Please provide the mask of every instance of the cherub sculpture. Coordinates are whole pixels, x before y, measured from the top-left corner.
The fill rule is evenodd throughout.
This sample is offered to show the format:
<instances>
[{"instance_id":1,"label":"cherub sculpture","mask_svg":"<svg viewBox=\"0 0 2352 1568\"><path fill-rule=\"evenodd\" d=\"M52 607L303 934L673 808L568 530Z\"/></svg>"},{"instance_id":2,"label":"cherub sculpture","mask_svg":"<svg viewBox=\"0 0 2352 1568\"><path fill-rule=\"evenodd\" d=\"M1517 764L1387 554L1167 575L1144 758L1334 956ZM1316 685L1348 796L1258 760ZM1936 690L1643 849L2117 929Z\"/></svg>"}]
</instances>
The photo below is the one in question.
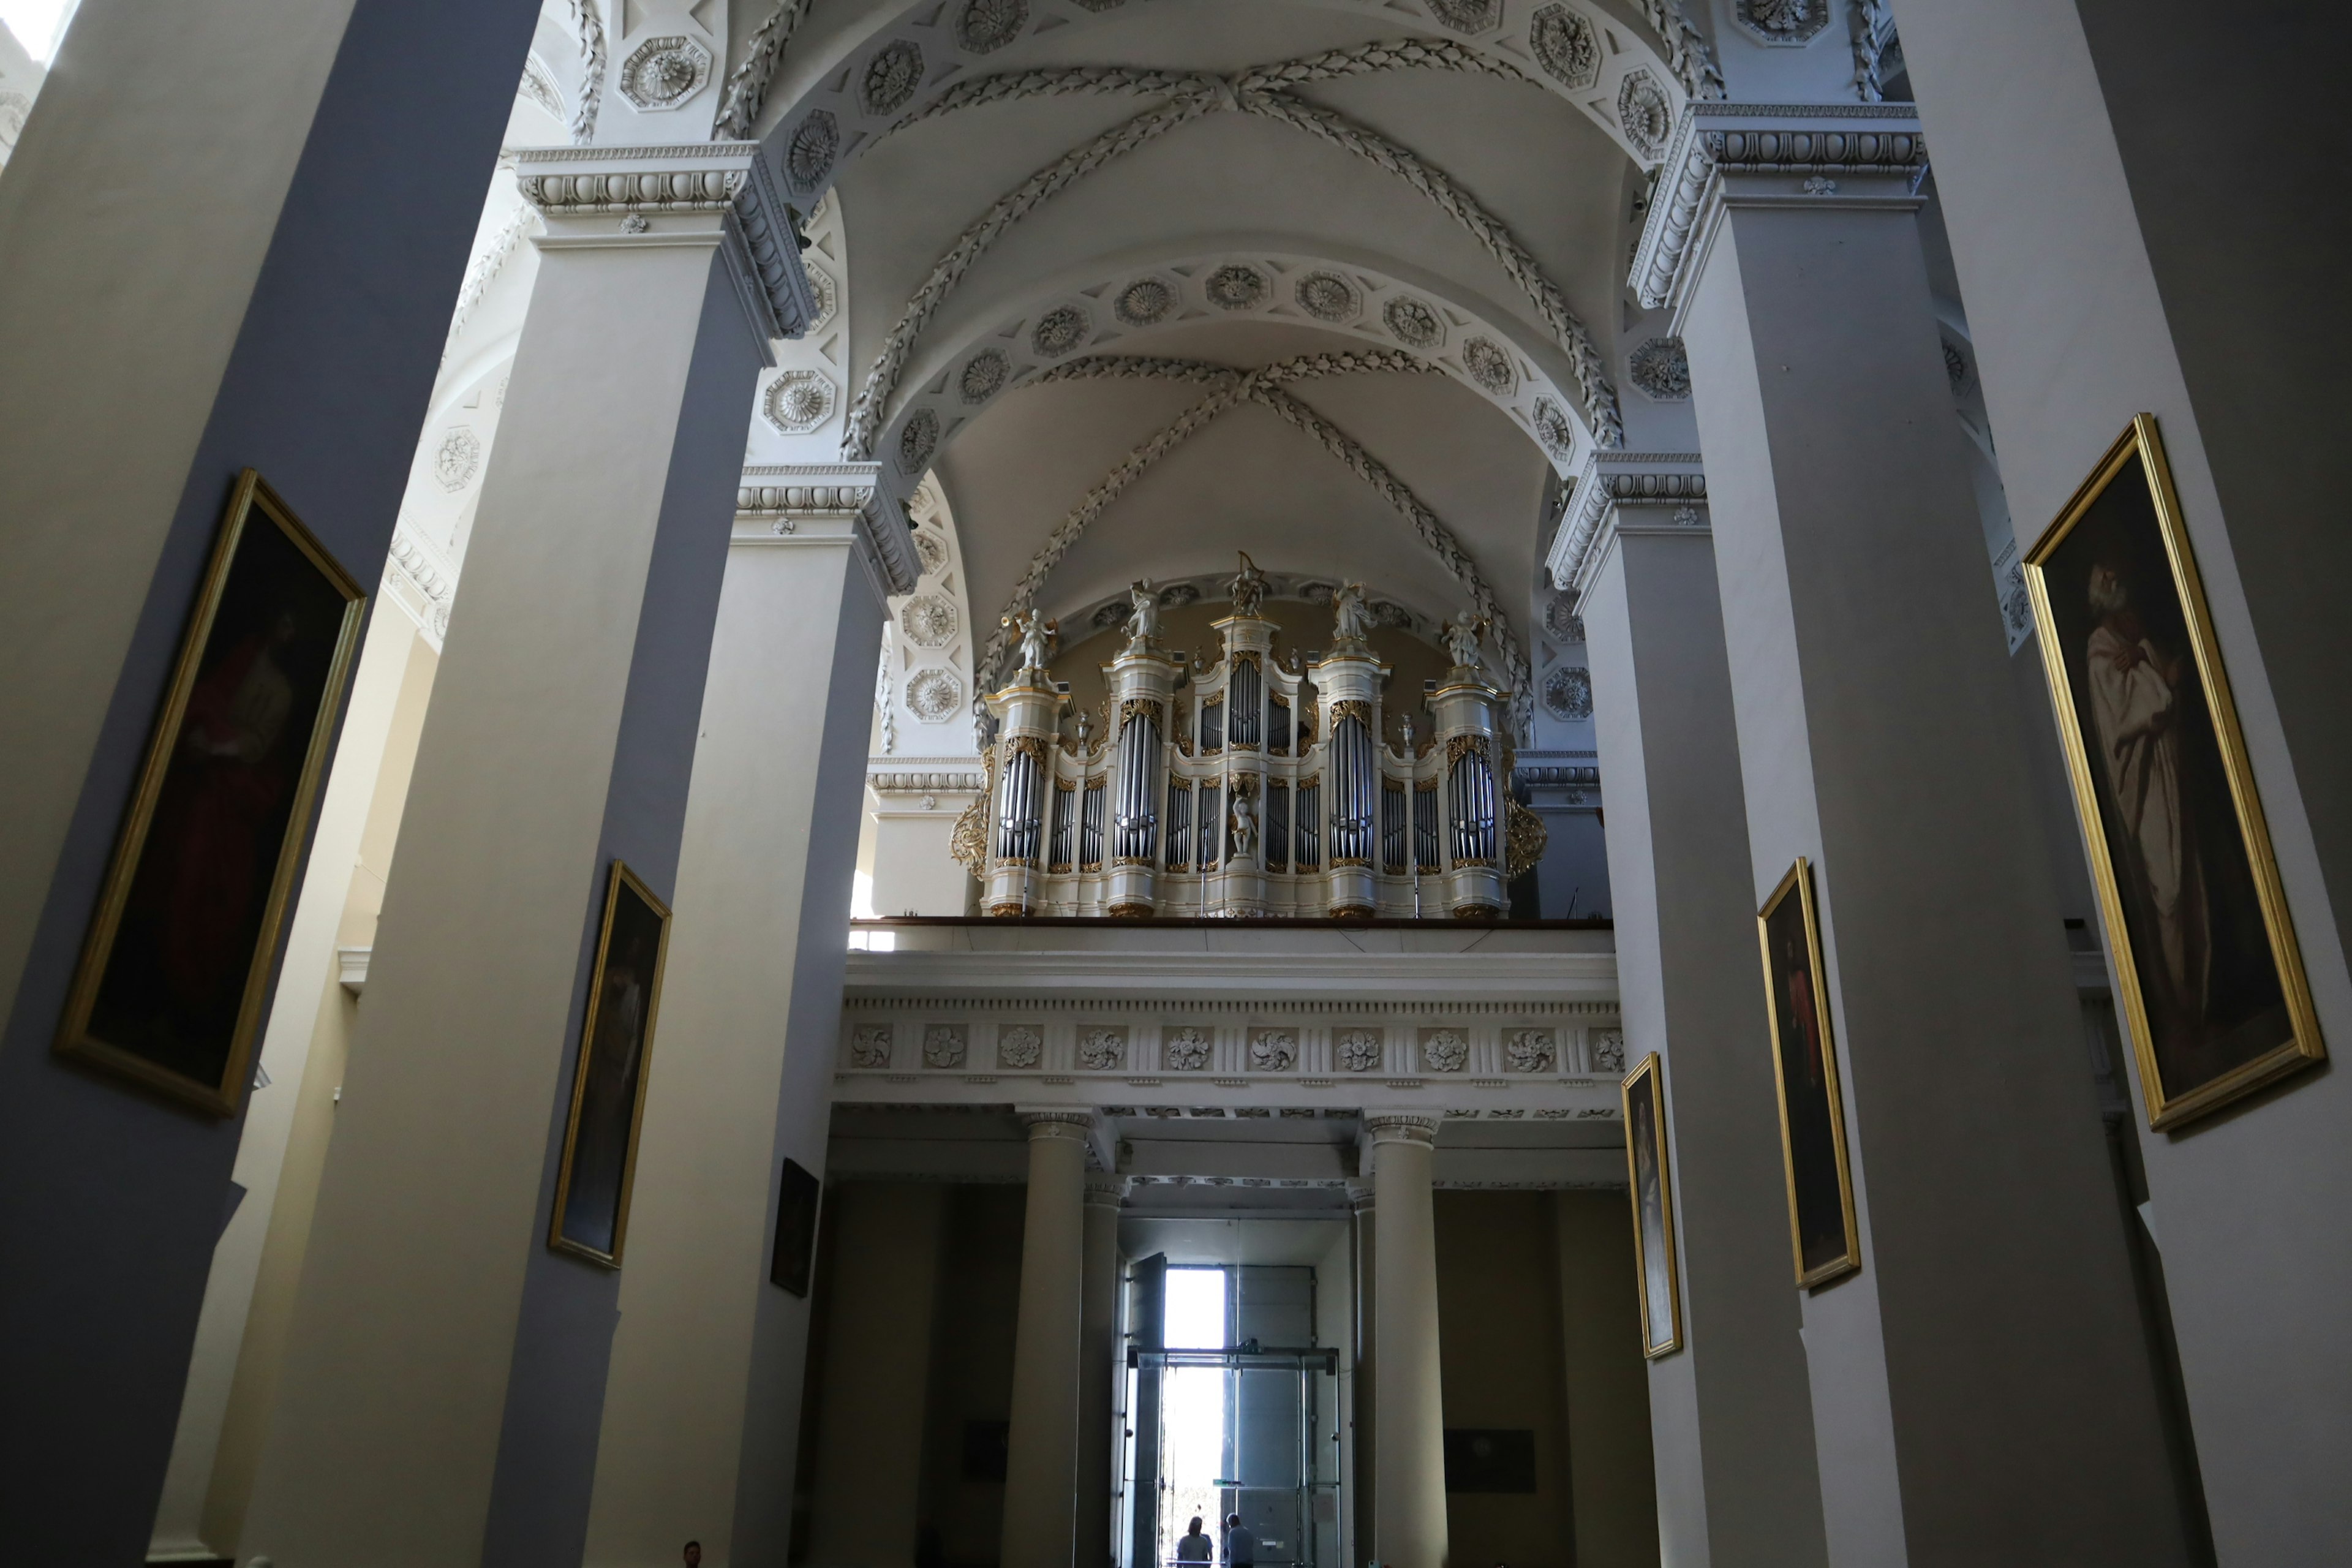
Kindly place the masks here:
<instances>
[{"instance_id":1,"label":"cherub sculpture","mask_svg":"<svg viewBox=\"0 0 2352 1568\"><path fill-rule=\"evenodd\" d=\"M1000 624L1013 633L1018 641L1020 667L1024 671L1045 669L1058 643L1058 622L1044 618L1034 606L1015 616L1003 617Z\"/></svg>"},{"instance_id":2,"label":"cherub sculpture","mask_svg":"<svg viewBox=\"0 0 2352 1568\"><path fill-rule=\"evenodd\" d=\"M1335 619L1334 640L1338 645L1360 647L1364 643L1370 629L1370 618L1364 604L1364 585L1360 583L1350 582L1339 588L1333 598Z\"/></svg>"},{"instance_id":3,"label":"cherub sculpture","mask_svg":"<svg viewBox=\"0 0 2352 1568\"><path fill-rule=\"evenodd\" d=\"M1251 798L1247 794L1237 791L1233 797L1230 812L1230 859L1255 863L1257 852L1257 830Z\"/></svg>"},{"instance_id":4,"label":"cherub sculpture","mask_svg":"<svg viewBox=\"0 0 2352 1568\"><path fill-rule=\"evenodd\" d=\"M1246 552L1238 552L1240 570L1229 585L1234 615L1239 616L1255 616L1260 614L1262 599L1268 584L1265 577L1255 566Z\"/></svg>"},{"instance_id":5,"label":"cherub sculpture","mask_svg":"<svg viewBox=\"0 0 2352 1568\"><path fill-rule=\"evenodd\" d=\"M1138 580L1130 584L1129 594L1132 609L1129 621L1129 651L1139 652L1148 650L1156 636L1158 625L1159 601L1147 580Z\"/></svg>"},{"instance_id":6,"label":"cherub sculpture","mask_svg":"<svg viewBox=\"0 0 2352 1568\"><path fill-rule=\"evenodd\" d=\"M1465 609L1445 624L1443 637L1455 667L1474 671L1482 670L1481 638L1487 626L1486 619L1475 611Z\"/></svg>"}]
</instances>

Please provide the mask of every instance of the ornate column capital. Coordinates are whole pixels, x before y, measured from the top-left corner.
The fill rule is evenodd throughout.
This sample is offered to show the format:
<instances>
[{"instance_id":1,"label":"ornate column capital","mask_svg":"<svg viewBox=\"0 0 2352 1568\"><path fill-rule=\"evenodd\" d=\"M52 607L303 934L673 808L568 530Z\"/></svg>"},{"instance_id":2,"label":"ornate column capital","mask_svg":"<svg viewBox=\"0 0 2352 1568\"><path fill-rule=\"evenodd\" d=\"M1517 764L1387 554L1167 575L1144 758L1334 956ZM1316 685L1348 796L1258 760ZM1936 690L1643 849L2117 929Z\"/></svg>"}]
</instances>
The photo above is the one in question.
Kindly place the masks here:
<instances>
[{"instance_id":1,"label":"ornate column capital","mask_svg":"<svg viewBox=\"0 0 2352 1568\"><path fill-rule=\"evenodd\" d=\"M1545 561L1553 585L1580 600L1607 555L1609 543L1631 523L1621 509L1643 508L1645 523L1677 529L1707 529L1706 485L1700 455L1694 453L1642 453L1596 449L1587 458L1572 489L1570 502Z\"/></svg>"},{"instance_id":2,"label":"ornate column capital","mask_svg":"<svg viewBox=\"0 0 2352 1568\"><path fill-rule=\"evenodd\" d=\"M1412 1144L1426 1148L1433 1146L1441 1118L1428 1114L1378 1112L1365 1115L1363 1125L1368 1140L1376 1146L1385 1143Z\"/></svg>"},{"instance_id":3,"label":"ornate column capital","mask_svg":"<svg viewBox=\"0 0 2352 1568\"><path fill-rule=\"evenodd\" d=\"M676 245L714 245L723 249L748 321L764 353L771 340L799 338L819 313L816 299L800 258L799 235L766 154L759 143L725 142L625 147L593 146L523 149L513 154L518 189L548 223L541 249Z\"/></svg>"},{"instance_id":4,"label":"ornate column capital","mask_svg":"<svg viewBox=\"0 0 2352 1568\"><path fill-rule=\"evenodd\" d=\"M1373 1183L1369 1180L1351 1179L1346 1182L1345 1188L1350 1211L1359 1215L1370 1214L1375 1206L1376 1194Z\"/></svg>"},{"instance_id":5,"label":"ornate column capital","mask_svg":"<svg viewBox=\"0 0 2352 1568\"><path fill-rule=\"evenodd\" d=\"M1682 310L1726 205L1831 208L1857 206L1915 208L1928 154L1915 107L1907 104L1740 104L1695 100L1686 104L1660 170L1629 279L1644 308Z\"/></svg>"},{"instance_id":6,"label":"ornate column capital","mask_svg":"<svg viewBox=\"0 0 2352 1568\"><path fill-rule=\"evenodd\" d=\"M1093 1173L1086 1178L1085 1201L1087 1207L1116 1210L1122 1206L1131 1184L1129 1178L1111 1174Z\"/></svg>"},{"instance_id":7,"label":"ornate column capital","mask_svg":"<svg viewBox=\"0 0 2352 1568\"><path fill-rule=\"evenodd\" d=\"M911 593L921 572L902 509L879 485L879 463L844 461L832 463L760 465L744 468L737 497L735 542L783 544L835 542L853 539L877 599Z\"/></svg>"}]
</instances>

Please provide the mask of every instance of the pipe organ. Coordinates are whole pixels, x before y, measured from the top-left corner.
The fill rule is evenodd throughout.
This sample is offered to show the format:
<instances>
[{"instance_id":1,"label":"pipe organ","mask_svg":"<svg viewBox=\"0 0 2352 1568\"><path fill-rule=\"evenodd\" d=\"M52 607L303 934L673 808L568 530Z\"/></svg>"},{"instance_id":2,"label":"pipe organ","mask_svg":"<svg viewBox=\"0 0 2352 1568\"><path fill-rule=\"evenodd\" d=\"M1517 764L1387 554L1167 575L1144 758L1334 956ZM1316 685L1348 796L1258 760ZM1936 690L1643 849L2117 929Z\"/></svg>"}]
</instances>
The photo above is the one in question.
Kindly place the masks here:
<instances>
[{"instance_id":1,"label":"pipe organ","mask_svg":"<svg viewBox=\"0 0 2352 1568\"><path fill-rule=\"evenodd\" d=\"M1474 621L1449 630L1454 664L1425 698L1423 737L1408 717L1402 749L1386 740L1383 691L1391 668L1370 648L1360 586L1341 590L1331 648L1306 664L1276 656L1275 624L1263 617L1246 557L1232 616L1216 623L1223 657L1205 671L1160 644L1149 586L1139 584L1125 647L1106 667L1108 734L1082 717L1075 741L1060 731L1069 700L1045 668L1045 626L1025 616L1020 670L985 702L997 729L988 751L990 788L958 827L957 852L982 883L982 908L990 915L1493 918L1507 910L1507 881L1541 854L1542 826L1509 798L1508 695L1486 679Z\"/></svg>"}]
</instances>

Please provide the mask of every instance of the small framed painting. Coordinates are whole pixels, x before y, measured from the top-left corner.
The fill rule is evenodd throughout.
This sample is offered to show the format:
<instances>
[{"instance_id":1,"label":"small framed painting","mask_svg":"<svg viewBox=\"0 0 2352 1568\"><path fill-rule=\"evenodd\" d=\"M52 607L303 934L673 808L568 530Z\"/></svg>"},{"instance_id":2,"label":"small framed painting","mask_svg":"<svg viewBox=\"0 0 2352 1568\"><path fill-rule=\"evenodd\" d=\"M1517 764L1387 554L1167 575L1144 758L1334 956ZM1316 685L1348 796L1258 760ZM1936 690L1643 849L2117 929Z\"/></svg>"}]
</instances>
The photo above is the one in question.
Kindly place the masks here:
<instances>
[{"instance_id":1,"label":"small framed painting","mask_svg":"<svg viewBox=\"0 0 2352 1568\"><path fill-rule=\"evenodd\" d=\"M772 1258L771 1282L796 1296L806 1298L810 1290L818 1224L821 1184L818 1178L791 1159L782 1162L780 1182L775 1243Z\"/></svg>"},{"instance_id":2,"label":"small framed painting","mask_svg":"<svg viewBox=\"0 0 2352 1568\"><path fill-rule=\"evenodd\" d=\"M560 1169L550 1247L615 1268L622 1261L667 942L669 910L625 864L616 859L610 870Z\"/></svg>"},{"instance_id":3,"label":"small framed painting","mask_svg":"<svg viewBox=\"0 0 2352 1568\"><path fill-rule=\"evenodd\" d=\"M2116 978L2118 1009L2130 1034L2150 1128L2175 1128L2325 1057L2325 1049L2213 626L2153 416L2140 415L2023 559L2043 660Z\"/></svg>"},{"instance_id":4,"label":"small framed painting","mask_svg":"<svg viewBox=\"0 0 2352 1568\"><path fill-rule=\"evenodd\" d=\"M252 1053L267 1010L279 936L357 647L366 595L252 468L235 484L118 840L54 1043L57 1052L135 1080L218 1117L235 1115L252 1074Z\"/></svg>"},{"instance_id":5,"label":"small framed painting","mask_svg":"<svg viewBox=\"0 0 2352 1568\"><path fill-rule=\"evenodd\" d=\"M1625 1127L1645 1358L1657 1359L1682 1347L1677 1268L1661 1057L1651 1051L1621 1083Z\"/></svg>"},{"instance_id":6,"label":"small framed painting","mask_svg":"<svg viewBox=\"0 0 2352 1568\"><path fill-rule=\"evenodd\" d=\"M1759 911L1759 922L1774 1058L1797 1286L1813 1289L1860 1268L1861 1258L1839 1079L1811 870L1807 859L1800 856Z\"/></svg>"}]
</instances>

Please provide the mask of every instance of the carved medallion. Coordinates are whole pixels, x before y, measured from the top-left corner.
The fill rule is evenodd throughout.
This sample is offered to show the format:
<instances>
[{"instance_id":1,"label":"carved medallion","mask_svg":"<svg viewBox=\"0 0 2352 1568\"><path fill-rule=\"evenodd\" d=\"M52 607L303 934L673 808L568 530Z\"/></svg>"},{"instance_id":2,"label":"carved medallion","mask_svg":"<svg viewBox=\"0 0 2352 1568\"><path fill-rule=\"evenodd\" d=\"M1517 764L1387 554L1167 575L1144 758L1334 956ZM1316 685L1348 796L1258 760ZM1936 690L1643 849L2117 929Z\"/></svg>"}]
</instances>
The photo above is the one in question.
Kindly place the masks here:
<instances>
[{"instance_id":1,"label":"carved medallion","mask_svg":"<svg viewBox=\"0 0 2352 1568\"><path fill-rule=\"evenodd\" d=\"M1630 143L1644 159L1654 160L1661 156L1673 126L1673 111L1665 94L1653 76L1646 69L1636 69L1625 78L1617 99L1618 118Z\"/></svg>"},{"instance_id":2,"label":"carved medallion","mask_svg":"<svg viewBox=\"0 0 2352 1568\"><path fill-rule=\"evenodd\" d=\"M1508 396L1516 384L1516 373L1507 352L1490 339L1474 336L1463 343L1462 357L1465 368L1477 384L1498 396Z\"/></svg>"},{"instance_id":3,"label":"carved medallion","mask_svg":"<svg viewBox=\"0 0 2352 1568\"><path fill-rule=\"evenodd\" d=\"M1510 1032L1505 1041L1507 1064L1509 1070L1525 1073L1550 1071L1556 1059L1554 1036L1549 1029L1523 1029Z\"/></svg>"},{"instance_id":4,"label":"carved medallion","mask_svg":"<svg viewBox=\"0 0 2352 1568\"><path fill-rule=\"evenodd\" d=\"M1204 1071L1210 1064L1213 1045L1208 1036L1200 1028L1188 1026L1174 1030L1163 1038L1161 1052L1163 1065L1174 1071Z\"/></svg>"},{"instance_id":5,"label":"carved medallion","mask_svg":"<svg viewBox=\"0 0 2352 1568\"><path fill-rule=\"evenodd\" d=\"M1076 305L1064 305L1048 311L1038 321L1031 334L1031 346L1042 358L1058 358L1066 354L1085 342L1090 331L1091 322L1085 310Z\"/></svg>"},{"instance_id":6,"label":"carved medallion","mask_svg":"<svg viewBox=\"0 0 2352 1568\"><path fill-rule=\"evenodd\" d=\"M1017 1069L1032 1068L1037 1065L1042 1052L1042 1030L1032 1025L1013 1025L1002 1029L999 1034L996 1055L998 1067Z\"/></svg>"},{"instance_id":7,"label":"carved medallion","mask_svg":"<svg viewBox=\"0 0 2352 1568\"><path fill-rule=\"evenodd\" d=\"M1253 1070L1264 1072L1289 1071L1296 1064L1297 1049L1296 1031L1290 1029L1270 1028L1252 1031L1250 1046L1250 1064Z\"/></svg>"},{"instance_id":8,"label":"carved medallion","mask_svg":"<svg viewBox=\"0 0 2352 1568\"><path fill-rule=\"evenodd\" d=\"M817 371L804 368L785 371L771 384L761 401L762 415L779 432L790 436L809 434L822 426L833 412L836 395L833 382Z\"/></svg>"},{"instance_id":9,"label":"carved medallion","mask_svg":"<svg viewBox=\"0 0 2352 1568\"><path fill-rule=\"evenodd\" d=\"M1029 16L1028 0L968 0L956 24L957 42L968 52L982 54L992 52L1015 40L1025 27Z\"/></svg>"},{"instance_id":10,"label":"carved medallion","mask_svg":"<svg viewBox=\"0 0 2352 1568\"><path fill-rule=\"evenodd\" d=\"M1234 263L1220 267L1210 274L1203 289L1209 301L1226 311L1250 310L1264 302L1270 289L1265 275L1256 268L1244 264Z\"/></svg>"},{"instance_id":11,"label":"carved medallion","mask_svg":"<svg viewBox=\"0 0 2352 1568\"><path fill-rule=\"evenodd\" d=\"M1430 10L1439 21L1448 27L1465 34L1487 31L1500 25L1501 17L1501 0L1428 0Z\"/></svg>"},{"instance_id":12,"label":"carved medallion","mask_svg":"<svg viewBox=\"0 0 2352 1568\"><path fill-rule=\"evenodd\" d=\"M926 1064L932 1068L948 1069L961 1068L966 1058L966 1027L961 1025L932 1025L926 1027L923 1044L923 1056Z\"/></svg>"},{"instance_id":13,"label":"carved medallion","mask_svg":"<svg viewBox=\"0 0 2352 1568\"><path fill-rule=\"evenodd\" d=\"M1598 1073L1622 1074L1625 1069L1625 1046L1622 1029L1618 1028L1594 1030L1591 1037L1593 1068Z\"/></svg>"},{"instance_id":14,"label":"carved medallion","mask_svg":"<svg viewBox=\"0 0 2352 1568\"><path fill-rule=\"evenodd\" d=\"M1591 719L1593 710L1589 670L1579 667L1564 667L1552 671L1543 684L1543 700L1546 710L1553 718L1566 721L1575 721Z\"/></svg>"},{"instance_id":15,"label":"carved medallion","mask_svg":"<svg viewBox=\"0 0 2352 1568\"><path fill-rule=\"evenodd\" d=\"M1103 1071L1118 1069L1125 1061L1126 1032L1123 1027L1099 1026L1087 1031L1079 1037L1077 1054L1079 1065L1087 1070Z\"/></svg>"},{"instance_id":16,"label":"carved medallion","mask_svg":"<svg viewBox=\"0 0 2352 1568\"><path fill-rule=\"evenodd\" d=\"M950 600L937 595L920 595L909 600L900 612L900 625L908 641L918 647L937 647L945 646L955 637L960 622L959 614Z\"/></svg>"},{"instance_id":17,"label":"carved medallion","mask_svg":"<svg viewBox=\"0 0 2352 1568\"><path fill-rule=\"evenodd\" d=\"M914 544L925 572L934 574L943 569L948 563L949 551L946 543L939 535L928 530L918 529L913 534Z\"/></svg>"},{"instance_id":18,"label":"carved medallion","mask_svg":"<svg viewBox=\"0 0 2352 1568\"><path fill-rule=\"evenodd\" d=\"M841 145L838 121L829 110L819 110L810 114L792 136L786 152L785 167L788 181L796 191L806 193L817 189L830 174Z\"/></svg>"},{"instance_id":19,"label":"carved medallion","mask_svg":"<svg viewBox=\"0 0 2352 1568\"><path fill-rule=\"evenodd\" d=\"M939 420L930 408L918 408L908 419L900 431L898 443L898 462L902 471L910 477L919 476L928 466L936 449L940 435Z\"/></svg>"},{"instance_id":20,"label":"carved medallion","mask_svg":"<svg viewBox=\"0 0 2352 1568\"><path fill-rule=\"evenodd\" d=\"M1734 14L1738 24L1761 41L1774 47L1801 47L1822 31L1829 20L1828 0L1736 0Z\"/></svg>"},{"instance_id":21,"label":"carved medallion","mask_svg":"<svg viewBox=\"0 0 2352 1568\"><path fill-rule=\"evenodd\" d=\"M1574 445L1574 426L1564 411L1557 402L1547 396L1539 396L1536 402L1532 421L1535 433L1539 443L1549 454L1557 458L1565 458L1572 451Z\"/></svg>"},{"instance_id":22,"label":"carved medallion","mask_svg":"<svg viewBox=\"0 0 2352 1568\"><path fill-rule=\"evenodd\" d=\"M1294 286L1294 297L1302 310L1322 321L1338 323L1352 321L1361 310L1361 296L1353 283L1333 271L1318 270L1302 274Z\"/></svg>"},{"instance_id":23,"label":"carved medallion","mask_svg":"<svg viewBox=\"0 0 2352 1568\"><path fill-rule=\"evenodd\" d=\"M1650 337L1635 347L1629 358L1630 379L1643 395L1661 402L1687 401L1692 391L1685 346L1678 336Z\"/></svg>"},{"instance_id":24,"label":"carved medallion","mask_svg":"<svg viewBox=\"0 0 2352 1568\"><path fill-rule=\"evenodd\" d=\"M911 40L901 38L887 44L871 58L860 82L860 100L867 114L878 116L891 114L905 106L920 86L924 71L924 59L919 47Z\"/></svg>"},{"instance_id":25,"label":"carved medallion","mask_svg":"<svg viewBox=\"0 0 2352 1568\"><path fill-rule=\"evenodd\" d=\"M1340 1033L1334 1042L1339 1065L1349 1072L1368 1072L1377 1069L1381 1064L1383 1050L1382 1037L1379 1031L1367 1029L1351 1029Z\"/></svg>"},{"instance_id":26,"label":"carved medallion","mask_svg":"<svg viewBox=\"0 0 2352 1568\"><path fill-rule=\"evenodd\" d=\"M803 259L803 268L816 303L816 310L808 328L809 332L817 331L831 323L837 307L837 290L834 279L821 268L808 264L804 254Z\"/></svg>"},{"instance_id":27,"label":"carved medallion","mask_svg":"<svg viewBox=\"0 0 2352 1568\"><path fill-rule=\"evenodd\" d=\"M1176 293L1169 284L1157 277L1147 277L1129 283L1115 299L1114 312L1119 321L1131 327L1141 328L1158 323L1168 316L1176 303Z\"/></svg>"},{"instance_id":28,"label":"carved medallion","mask_svg":"<svg viewBox=\"0 0 2352 1568\"><path fill-rule=\"evenodd\" d=\"M889 1066L893 1045L893 1030L890 1025L857 1025L853 1033L851 1049L852 1061L857 1068L878 1068Z\"/></svg>"},{"instance_id":29,"label":"carved medallion","mask_svg":"<svg viewBox=\"0 0 2352 1568\"><path fill-rule=\"evenodd\" d=\"M977 405L985 402L1002 389L1009 374L1009 363L1003 352L989 348L974 355L964 366L958 379L959 395L966 405Z\"/></svg>"},{"instance_id":30,"label":"carved medallion","mask_svg":"<svg viewBox=\"0 0 2352 1568\"><path fill-rule=\"evenodd\" d=\"M1564 87L1580 90L1591 87L1599 76L1601 55L1597 38L1589 19L1561 5L1547 5L1535 13L1529 24L1529 41L1540 68Z\"/></svg>"},{"instance_id":31,"label":"carved medallion","mask_svg":"<svg viewBox=\"0 0 2352 1568\"><path fill-rule=\"evenodd\" d=\"M710 52L697 39L683 36L652 37L637 47L624 62L619 74L619 91L636 110L649 112L675 110L686 101L708 80L712 62Z\"/></svg>"},{"instance_id":32,"label":"carved medallion","mask_svg":"<svg viewBox=\"0 0 2352 1568\"><path fill-rule=\"evenodd\" d=\"M1460 1030L1445 1028L1423 1031L1420 1053L1423 1066L1428 1070L1440 1073L1459 1072L1466 1063L1468 1047L1466 1037Z\"/></svg>"},{"instance_id":33,"label":"carved medallion","mask_svg":"<svg viewBox=\"0 0 2352 1568\"><path fill-rule=\"evenodd\" d=\"M1582 643L1585 639L1585 627L1580 616L1574 614L1572 598L1567 594L1554 594L1546 604L1543 613L1543 627L1553 638L1563 643Z\"/></svg>"},{"instance_id":34,"label":"carved medallion","mask_svg":"<svg viewBox=\"0 0 2352 1568\"><path fill-rule=\"evenodd\" d=\"M445 489L454 492L464 489L478 470L482 453L481 442L469 428L460 426L449 430L436 450L434 464L435 476Z\"/></svg>"},{"instance_id":35,"label":"carved medallion","mask_svg":"<svg viewBox=\"0 0 2352 1568\"><path fill-rule=\"evenodd\" d=\"M906 689L907 708L919 721L928 723L944 722L961 707L963 694L960 679L949 669L930 668L917 671L908 681Z\"/></svg>"},{"instance_id":36,"label":"carved medallion","mask_svg":"<svg viewBox=\"0 0 2352 1568\"><path fill-rule=\"evenodd\" d=\"M1443 324L1433 310L1417 297L1401 294L1391 298L1383 306L1382 318L1391 333L1401 342L1416 348L1433 348L1442 343L1444 335Z\"/></svg>"}]
</instances>

